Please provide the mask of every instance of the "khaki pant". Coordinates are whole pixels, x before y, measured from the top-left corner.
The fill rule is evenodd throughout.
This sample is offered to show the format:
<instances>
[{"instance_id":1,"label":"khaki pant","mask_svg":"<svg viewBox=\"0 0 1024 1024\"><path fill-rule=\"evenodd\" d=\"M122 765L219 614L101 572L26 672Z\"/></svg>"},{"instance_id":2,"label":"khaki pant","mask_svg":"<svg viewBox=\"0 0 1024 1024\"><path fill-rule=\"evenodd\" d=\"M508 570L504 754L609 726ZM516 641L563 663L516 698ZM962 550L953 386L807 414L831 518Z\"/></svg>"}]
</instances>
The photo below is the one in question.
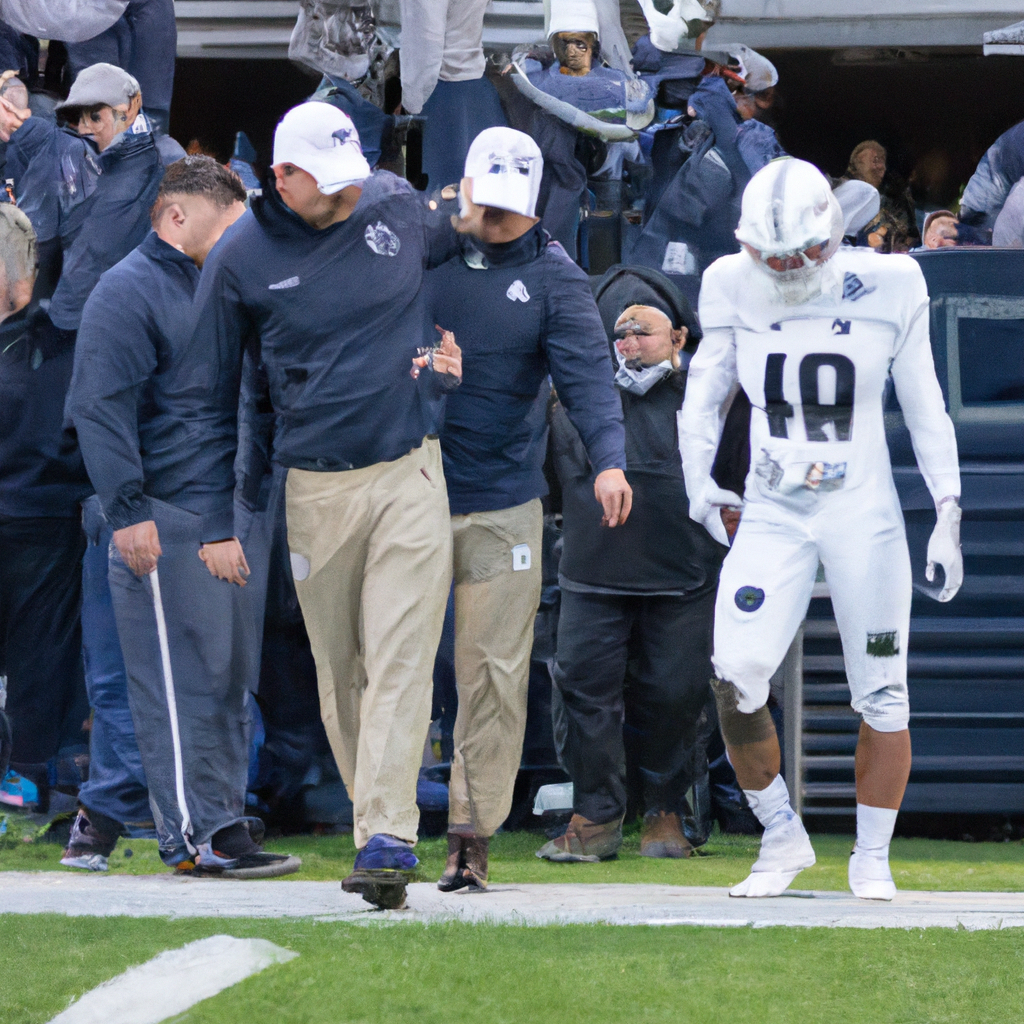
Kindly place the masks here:
<instances>
[{"instance_id":1,"label":"khaki pant","mask_svg":"<svg viewBox=\"0 0 1024 1024\"><path fill-rule=\"evenodd\" d=\"M433 669L451 579L451 541L449 512L438 441L426 439L422 447L395 461L344 472L289 470L286 487L288 536L298 596L316 664L322 719L335 757L354 806L354 839L360 849L373 834L386 833L415 843L417 832L416 784L430 720Z\"/></svg>"},{"instance_id":2,"label":"khaki pant","mask_svg":"<svg viewBox=\"0 0 1024 1024\"><path fill-rule=\"evenodd\" d=\"M451 517L455 591L455 670L459 701L454 733L454 750L450 786L449 830L489 837L508 816L521 757L527 710L527 693L534 622L541 594L541 554L543 519L541 501L536 499L511 509Z\"/></svg>"}]
</instances>

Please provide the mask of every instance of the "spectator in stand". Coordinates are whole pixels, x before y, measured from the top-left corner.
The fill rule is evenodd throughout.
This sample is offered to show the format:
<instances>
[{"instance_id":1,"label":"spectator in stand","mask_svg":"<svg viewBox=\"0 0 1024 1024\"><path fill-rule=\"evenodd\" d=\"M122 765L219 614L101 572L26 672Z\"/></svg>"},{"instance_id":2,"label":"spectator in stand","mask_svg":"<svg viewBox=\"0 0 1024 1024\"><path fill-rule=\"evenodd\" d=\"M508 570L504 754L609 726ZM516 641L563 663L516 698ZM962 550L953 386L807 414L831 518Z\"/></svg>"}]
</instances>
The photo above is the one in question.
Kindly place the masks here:
<instances>
[{"instance_id":1,"label":"spectator in stand","mask_svg":"<svg viewBox=\"0 0 1024 1024\"><path fill-rule=\"evenodd\" d=\"M485 128L506 124L497 90L485 74L486 63L482 45L483 19L488 0L401 0L402 46L402 105L405 112L424 117L422 167L428 176L428 190L435 191L460 180L466 155L472 142Z\"/></svg>"},{"instance_id":2,"label":"spectator in stand","mask_svg":"<svg viewBox=\"0 0 1024 1024\"><path fill-rule=\"evenodd\" d=\"M1012 189L1024 176L1024 121L1021 121L1000 136L982 157L961 198L960 217L961 222L970 226L992 228Z\"/></svg>"},{"instance_id":3,"label":"spectator in stand","mask_svg":"<svg viewBox=\"0 0 1024 1024\"><path fill-rule=\"evenodd\" d=\"M640 847L643 856L682 858L693 853L679 820L687 789L708 770L702 742L698 742L698 724L709 698L712 623L718 575L728 545L725 523L719 520L715 537L691 519L678 450L677 417L685 394L687 353L700 339L700 328L688 303L675 286L656 270L613 267L595 287L603 318L610 327L617 366L614 378L625 426L627 477L635 496L630 520L615 531L604 531L590 495L595 474L577 432L559 403L552 412L552 449L555 469L562 487L563 551L560 567L561 608L554 679L563 699L567 731L561 757L574 785L573 816L564 834L543 846L537 856L554 861L596 861L615 856L621 845L626 802L623 736L624 706L630 703L630 724L641 732L640 763L645 811Z\"/></svg>"},{"instance_id":4,"label":"spectator in stand","mask_svg":"<svg viewBox=\"0 0 1024 1024\"><path fill-rule=\"evenodd\" d=\"M888 172L887 153L884 147L875 140L867 140L858 144L851 153L847 170L837 184L847 180L858 180L866 182L880 191L881 208L877 217L866 229L871 247L881 252L906 252L920 243L913 200L908 188Z\"/></svg>"},{"instance_id":5,"label":"spectator in stand","mask_svg":"<svg viewBox=\"0 0 1024 1024\"><path fill-rule=\"evenodd\" d=\"M463 351L465 383L448 398L441 442L450 505L454 563L454 656L458 701L449 796L448 860L438 886L443 891L486 887L489 839L509 814L523 746L534 622L541 594L544 473L548 373L580 435L593 471L589 503L600 524L618 528L627 522L632 494L625 478L621 413L611 381L612 369L598 313L584 274L542 228L535 214L543 163L539 148L528 135L498 126L480 133L470 147L461 184L464 238L460 254L430 274L433 319L454 329Z\"/></svg>"},{"instance_id":6,"label":"spectator in stand","mask_svg":"<svg viewBox=\"0 0 1024 1024\"><path fill-rule=\"evenodd\" d=\"M231 380L206 378L207 358L189 347L192 301L202 265L224 231L244 212L245 190L235 175L209 157L193 156L176 163L162 182L151 213L154 230L135 251L104 275L86 304L76 349L75 372L68 404L104 517L113 529L109 579L128 677L128 694L165 863L204 874L265 877L297 870L297 859L262 852L258 844L263 830L244 817L248 761L246 698L251 671L246 659L250 628L240 595L249 573L229 504L222 516L222 494L215 490L221 453L187 424L197 421L208 389L231 389ZM88 786L62 863L103 870L122 826L105 801L118 795ZM223 477L230 496L234 480Z\"/></svg>"},{"instance_id":7,"label":"spectator in stand","mask_svg":"<svg viewBox=\"0 0 1024 1024\"><path fill-rule=\"evenodd\" d=\"M1024 247L1024 177L1014 185L997 217L993 229L992 246L1015 248Z\"/></svg>"},{"instance_id":8,"label":"spectator in stand","mask_svg":"<svg viewBox=\"0 0 1024 1024\"><path fill-rule=\"evenodd\" d=\"M925 219L922 232L922 249L935 249L956 246L958 234L958 220L955 214L947 210L940 210L929 213Z\"/></svg>"}]
</instances>

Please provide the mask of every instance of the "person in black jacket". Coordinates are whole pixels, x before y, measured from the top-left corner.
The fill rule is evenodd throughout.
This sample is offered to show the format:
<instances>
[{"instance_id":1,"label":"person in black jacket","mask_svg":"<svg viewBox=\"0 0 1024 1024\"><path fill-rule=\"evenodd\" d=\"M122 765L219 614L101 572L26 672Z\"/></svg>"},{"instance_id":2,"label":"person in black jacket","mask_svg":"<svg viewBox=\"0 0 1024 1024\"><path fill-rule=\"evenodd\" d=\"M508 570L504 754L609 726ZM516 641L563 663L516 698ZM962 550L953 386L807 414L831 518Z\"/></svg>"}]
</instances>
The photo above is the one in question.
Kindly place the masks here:
<instances>
[{"instance_id":1,"label":"person in black jacket","mask_svg":"<svg viewBox=\"0 0 1024 1024\"><path fill-rule=\"evenodd\" d=\"M220 486L222 514L230 517L239 369L243 348L260 349L277 418L273 458L287 469L286 498L290 562L316 665L325 730L353 801L356 862L343 887L379 905L400 906L418 861L412 849L417 837L416 786L430 719L431 676L451 580L451 522L437 436L446 385L461 379L461 358L453 337L446 333L438 346L421 287L424 273L453 254L456 237L444 207L431 206L406 183L384 171L371 174L351 119L328 103L307 102L287 112L275 131L273 178L205 265L196 298L197 328L190 345L209 368L204 380L218 381L196 423L207 447L221 456L209 486Z\"/></svg>"},{"instance_id":2,"label":"person in black jacket","mask_svg":"<svg viewBox=\"0 0 1024 1024\"><path fill-rule=\"evenodd\" d=\"M7 711L13 728L12 775L3 781L0 803L46 802L47 762L62 749L87 749L82 724L88 715L83 678L80 622L82 537L79 503L89 490L77 448L62 434L63 400L70 372L70 353L54 359L35 342L28 305L36 274L35 236L27 217L13 205L0 205L0 264L4 272L0 295L0 443L0 675L7 675Z\"/></svg>"},{"instance_id":3,"label":"person in black jacket","mask_svg":"<svg viewBox=\"0 0 1024 1024\"><path fill-rule=\"evenodd\" d=\"M464 384L448 397L441 442L450 505L454 560L455 670L459 699L449 796L448 861L438 887L445 891L486 886L488 840L509 814L523 744L533 626L541 591L542 496L547 493L543 470L547 431L548 373L583 440L594 471L588 505L610 527L625 523L630 510L620 406L611 382L612 368L601 322L585 275L540 225L534 213L543 165L540 149L527 134L496 126L479 133L468 152L462 188L464 238L461 253L430 274L433 318L454 330L463 349Z\"/></svg>"},{"instance_id":4,"label":"person in black jacket","mask_svg":"<svg viewBox=\"0 0 1024 1024\"><path fill-rule=\"evenodd\" d=\"M165 177L152 210L153 231L135 251L102 276L83 313L68 407L103 514L113 531L109 559L109 581L127 674L127 692L165 864L209 874L262 877L297 870L296 860L262 852L245 813L248 748L245 701L251 672L246 659L252 625L239 593L250 574L232 517L221 510L219 451L206 445L194 422L208 390L232 384L205 377L208 367L189 346L192 302L203 262L224 231L244 212L245 190L235 175L208 157L193 156L176 163ZM103 787L88 785L62 863L102 870L121 830Z\"/></svg>"},{"instance_id":5,"label":"person in black jacket","mask_svg":"<svg viewBox=\"0 0 1024 1024\"><path fill-rule=\"evenodd\" d=\"M560 404L553 409L551 442L555 469L562 487L563 549L559 572L561 607L554 678L563 700L567 731L561 758L574 784L574 813L565 834L543 846L537 856L556 861L597 861L617 854L626 804L623 710L628 701L630 724L639 731L639 765L645 808L640 854L655 857L686 857L693 851L682 831L679 813L687 789L702 771L697 724L708 700L712 621L719 569L727 549L690 520L678 446L677 419L686 387L684 348L700 340L700 328L685 298L661 273L644 268L613 267L597 286L599 308L615 344L615 383L625 425L627 478L634 491L630 520L616 531L604 531L589 496L594 473L578 434Z\"/></svg>"}]
</instances>

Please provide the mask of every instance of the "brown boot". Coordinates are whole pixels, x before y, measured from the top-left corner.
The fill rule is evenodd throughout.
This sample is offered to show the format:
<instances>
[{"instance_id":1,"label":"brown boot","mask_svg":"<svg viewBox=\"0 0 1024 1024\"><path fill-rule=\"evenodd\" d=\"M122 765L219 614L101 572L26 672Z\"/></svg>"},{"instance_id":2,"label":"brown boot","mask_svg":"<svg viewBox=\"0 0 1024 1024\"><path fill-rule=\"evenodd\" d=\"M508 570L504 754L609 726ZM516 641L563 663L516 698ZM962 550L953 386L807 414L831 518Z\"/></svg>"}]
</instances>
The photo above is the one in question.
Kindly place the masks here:
<instances>
[{"instance_id":1,"label":"brown boot","mask_svg":"<svg viewBox=\"0 0 1024 1024\"><path fill-rule=\"evenodd\" d=\"M448 856L444 870L437 884L439 891L452 892L468 887L481 890L487 888L489 838L448 832Z\"/></svg>"},{"instance_id":2,"label":"brown boot","mask_svg":"<svg viewBox=\"0 0 1024 1024\"><path fill-rule=\"evenodd\" d=\"M596 862L616 857L622 844L621 819L602 824L596 824L577 814L573 814L564 834L545 844L536 854L538 858L558 862Z\"/></svg>"},{"instance_id":3,"label":"brown boot","mask_svg":"<svg viewBox=\"0 0 1024 1024\"><path fill-rule=\"evenodd\" d=\"M693 847L683 834L679 815L671 812L659 811L646 814L643 821L640 844L640 855L645 857L682 859L690 857L693 853Z\"/></svg>"},{"instance_id":4,"label":"brown boot","mask_svg":"<svg viewBox=\"0 0 1024 1024\"><path fill-rule=\"evenodd\" d=\"M464 837L463 849L464 861L463 876L468 886L481 890L487 889L488 867L489 837Z\"/></svg>"}]
</instances>

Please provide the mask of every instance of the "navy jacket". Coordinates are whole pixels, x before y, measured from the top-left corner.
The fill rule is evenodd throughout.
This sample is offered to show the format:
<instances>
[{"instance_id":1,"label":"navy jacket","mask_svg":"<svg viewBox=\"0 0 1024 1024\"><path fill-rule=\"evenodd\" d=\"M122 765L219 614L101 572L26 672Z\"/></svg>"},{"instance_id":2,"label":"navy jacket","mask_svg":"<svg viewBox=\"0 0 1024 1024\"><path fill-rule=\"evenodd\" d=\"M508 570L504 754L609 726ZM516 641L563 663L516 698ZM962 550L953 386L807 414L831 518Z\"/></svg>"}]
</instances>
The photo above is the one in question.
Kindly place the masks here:
<instances>
[{"instance_id":1,"label":"navy jacket","mask_svg":"<svg viewBox=\"0 0 1024 1024\"><path fill-rule=\"evenodd\" d=\"M317 231L284 206L270 180L251 208L226 234L205 263L196 298L196 331L190 343L205 381L237 380L243 349L254 347L266 368L275 416L274 458L284 466L316 471L340 471L395 460L422 444L424 437L438 432L443 395L433 373L427 371L414 380L409 373L417 348L437 341L421 290L425 270L447 259L456 247L447 209L431 210L422 196L387 172L377 172L365 183L361 199L348 220ZM226 452L225 473L235 449L237 389L233 400L219 385L202 417L205 442Z\"/></svg>"},{"instance_id":2,"label":"navy jacket","mask_svg":"<svg viewBox=\"0 0 1024 1024\"><path fill-rule=\"evenodd\" d=\"M85 303L100 277L142 242L150 230L149 213L164 173L164 163L152 135L147 132L136 135L125 133L98 157L101 173L92 192L72 209L61 225L62 244L64 249L63 269L48 312L54 324L65 331L78 328Z\"/></svg>"},{"instance_id":3,"label":"navy jacket","mask_svg":"<svg viewBox=\"0 0 1024 1024\"><path fill-rule=\"evenodd\" d=\"M30 317L23 311L4 320L0 327L0 515L21 518L44 517L75 517L80 514L79 503L91 491L77 446L63 430L64 400L73 369L73 348L66 342L45 353L38 343L38 335L32 331Z\"/></svg>"},{"instance_id":4,"label":"navy jacket","mask_svg":"<svg viewBox=\"0 0 1024 1024\"><path fill-rule=\"evenodd\" d=\"M119 529L153 518L149 498L156 498L203 517L202 541L222 540L234 534L231 504L234 484L231 453L205 444L201 409L212 391L239 394L237 377L225 381L204 379L205 366L191 366L186 355L192 332L192 305L200 274L192 260L151 232L139 247L103 275L86 303L75 349L75 369L66 409L76 428L87 471L112 528Z\"/></svg>"},{"instance_id":5,"label":"navy jacket","mask_svg":"<svg viewBox=\"0 0 1024 1024\"><path fill-rule=\"evenodd\" d=\"M548 493L543 471L547 439L547 387L543 386L549 371L560 398L581 435L595 472L626 467L621 407L613 383L613 370L603 326L586 276L538 224L518 240L502 245L464 244L464 252L428 275L434 321L453 332L463 352L463 385L448 397L441 440L451 511L457 515L512 507Z\"/></svg>"}]
</instances>

